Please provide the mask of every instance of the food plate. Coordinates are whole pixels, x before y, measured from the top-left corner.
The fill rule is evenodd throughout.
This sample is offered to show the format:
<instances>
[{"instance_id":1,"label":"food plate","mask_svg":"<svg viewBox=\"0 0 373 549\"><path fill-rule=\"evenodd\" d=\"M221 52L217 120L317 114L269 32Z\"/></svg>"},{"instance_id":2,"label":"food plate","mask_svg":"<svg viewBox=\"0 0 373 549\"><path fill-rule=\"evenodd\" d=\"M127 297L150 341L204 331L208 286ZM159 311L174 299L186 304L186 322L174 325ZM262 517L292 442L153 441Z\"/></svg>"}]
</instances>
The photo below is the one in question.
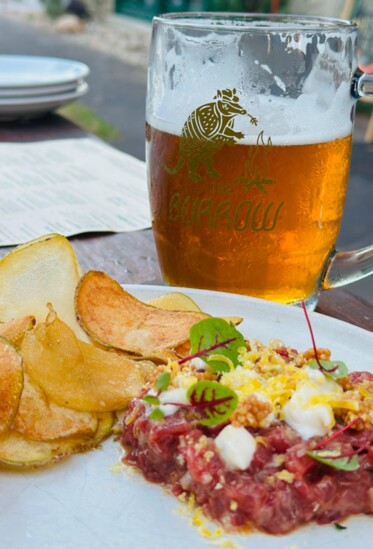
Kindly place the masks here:
<instances>
[{"instance_id":1,"label":"food plate","mask_svg":"<svg viewBox=\"0 0 373 549\"><path fill-rule=\"evenodd\" d=\"M62 84L51 85L41 86L36 86L16 88L0 88L0 101L11 99L17 99L21 98L22 100L36 96L58 94L70 92L74 91L79 86L84 83L84 79L79 79L79 80Z\"/></svg>"},{"instance_id":2,"label":"food plate","mask_svg":"<svg viewBox=\"0 0 373 549\"><path fill-rule=\"evenodd\" d=\"M89 67L83 63L72 60L59 58L35 56L0 55L0 86L2 89L9 88L28 88L33 86L40 87L44 86L68 83L83 79L89 74Z\"/></svg>"},{"instance_id":3,"label":"food plate","mask_svg":"<svg viewBox=\"0 0 373 549\"><path fill-rule=\"evenodd\" d=\"M169 547L180 549L206 549L213 546L212 541L218 542L229 538L239 547L261 549L309 549L313 547L347 549L354 547L369 547L373 532L373 519L366 516L352 518L345 522L346 529L338 531L334 525L304 527L287 536L272 536L261 534L236 535L210 540L202 536L195 527L190 526L190 517L177 499L166 494L161 487L148 483L135 473L121 470L118 466L121 454L119 444L110 439L100 448L84 454L74 456L61 463L48 468L29 472L0 471L0 538L3 546L21 549L37 549L44 547L51 549L68 548L101 549L105 548L158 549ZM171 291L181 291L193 298L204 311L217 316L242 316L244 320L239 329L245 336L256 337L266 343L273 338L281 338L286 344L302 350L311 347L310 337L302 310L257 299L223 293L152 286L125 285L126 290L144 301ZM344 360L350 369L373 370L373 334L343 322L312 312L310 316L318 347L332 348L332 358ZM206 522L208 528L213 532L217 527Z\"/></svg>"},{"instance_id":4,"label":"food plate","mask_svg":"<svg viewBox=\"0 0 373 549\"><path fill-rule=\"evenodd\" d=\"M29 97L8 99L0 98L0 120L11 120L16 118L40 115L56 109L86 94L89 88L87 83L83 82L70 92L46 95L35 96Z\"/></svg>"}]
</instances>

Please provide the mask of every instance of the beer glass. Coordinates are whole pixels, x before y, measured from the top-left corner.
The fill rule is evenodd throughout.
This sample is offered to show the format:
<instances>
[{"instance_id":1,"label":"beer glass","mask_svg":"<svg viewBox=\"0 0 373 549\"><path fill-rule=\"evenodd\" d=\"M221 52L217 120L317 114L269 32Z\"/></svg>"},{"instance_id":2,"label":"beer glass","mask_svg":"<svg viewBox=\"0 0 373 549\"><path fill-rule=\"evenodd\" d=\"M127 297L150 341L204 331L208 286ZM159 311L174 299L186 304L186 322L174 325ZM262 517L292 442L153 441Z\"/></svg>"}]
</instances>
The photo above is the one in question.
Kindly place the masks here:
<instances>
[{"instance_id":1,"label":"beer glass","mask_svg":"<svg viewBox=\"0 0 373 549\"><path fill-rule=\"evenodd\" d=\"M293 304L304 301L310 309L314 307L321 289L339 286L363 277L373 272L373 247L339 254L334 249L340 227L348 177L355 106L357 97L373 94L373 78L358 71L356 57L357 27L349 21L317 17L212 13L178 13L154 18L148 78L146 117L147 164L153 226L159 261L165 280L172 285L227 291Z\"/></svg>"}]
</instances>

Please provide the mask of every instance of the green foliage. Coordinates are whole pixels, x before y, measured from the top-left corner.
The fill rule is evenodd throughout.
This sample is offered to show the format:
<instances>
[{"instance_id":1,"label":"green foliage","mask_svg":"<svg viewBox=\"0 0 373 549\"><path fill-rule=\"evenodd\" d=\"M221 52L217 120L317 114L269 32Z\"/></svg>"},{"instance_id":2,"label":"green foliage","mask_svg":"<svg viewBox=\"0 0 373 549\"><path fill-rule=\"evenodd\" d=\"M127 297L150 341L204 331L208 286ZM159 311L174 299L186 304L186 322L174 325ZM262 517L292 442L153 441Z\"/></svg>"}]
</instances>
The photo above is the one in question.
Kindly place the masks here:
<instances>
[{"instance_id":1,"label":"green foliage","mask_svg":"<svg viewBox=\"0 0 373 549\"><path fill-rule=\"evenodd\" d=\"M52 18L56 18L60 16L64 12L64 8L62 0L43 0L43 2L45 6L45 10L48 16Z\"/></svg>"},{"instance_id":2,"label":"green foliage","mask_svg":"<svg viewBox=\"0 0 373 549\"><path fill-rule=\"evenodd\" d=\"M66 106L65 106L58 110L59 114L66 118L89 133L94 135L107 142L112 142L120 138L121 134L119 130L100 117L93 111L78 102L74 102Z\"/></svg>"},{"instance_id":3,"label":"green foliage","mask_svg":"<svg viewBox=\"0 0 373 549\"><path fill-rule=\"evenodd\" d=\"M212 355L219 355L227 358L236 367L238 363L238 349L245 344L243 335L237 330L233 324L219 318L208 318L202 320L191 327L190 333L191 349L192 355L197 355L211 367L218 371L229 371L229 367L226 361L213 360Z\"/></svg>"},{"instance_id":4,"label":"green foliage","mask_svg":"<svg viewBox=\"0 0 373 549\"><path fill-rule=\"evenodd\" d=\"M190 387L187 393L187 397L193 407L200 417L199 422L204 425L213 425L221 423L228 419L237 406L238 400L237 394L231 389L217 382L207 381L202 381L196 383Z\"/></svg>"},{"instance_id":5,"label":"green foliage","mask_svg":"<svg viewBox=\"0 0 373 549\"><path fill-rule=\"evenodd\" d=\"M348 370L346 364L342 361L333 361L317 360L313 359L306 364L314 369L320 369L328 377L335 379L339 379L344 377L348 375Z\"/></svg>"},{"instance_id":6,"label":"green foliage","mask_svg":"<svg viewBox=\"0 0 373 549\"><path fill-rule=\"evenodd\" d=\"M360 465L359 462L358 457L356 454L349 456L342 456L339 450L316 450L312 451L306 452L307 455L313 459L324 464L339 470L350 471L354 471L358 469Z\"/></svg>"},{"instance_id":7,"label":"green foliage","mask_svg":"<svg viewBox=\"0 0 373 549\"><path fill-rule=\"evenodd\" d=\"M159 392L165 391L168 387L170 383L171 377L169 372L162 372L157 378L155 385L156 390Z\"/></svg>"}]
</instances>

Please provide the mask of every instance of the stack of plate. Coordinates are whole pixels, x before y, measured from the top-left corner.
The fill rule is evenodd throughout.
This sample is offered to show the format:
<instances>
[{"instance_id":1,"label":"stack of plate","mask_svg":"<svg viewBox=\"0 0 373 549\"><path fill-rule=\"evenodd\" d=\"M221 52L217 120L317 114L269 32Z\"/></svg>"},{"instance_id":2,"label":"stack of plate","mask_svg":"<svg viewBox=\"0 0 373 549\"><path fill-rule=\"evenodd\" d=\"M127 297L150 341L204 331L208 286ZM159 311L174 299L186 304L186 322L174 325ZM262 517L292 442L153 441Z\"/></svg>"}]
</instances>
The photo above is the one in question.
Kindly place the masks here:
<instances>
[{"instance_id":1,"label":"stack of plate","mask_svg":"<svg viewBox=\"0 0 373 549\"><path fill-rule=\"evenodd\" d=\"M59 58L7 55L0 55L0 120L7 120L44 114L80 97L88 91L88 86L84 79L89 73L89 68L83 63Z\"/></svg>"}]
</instances>

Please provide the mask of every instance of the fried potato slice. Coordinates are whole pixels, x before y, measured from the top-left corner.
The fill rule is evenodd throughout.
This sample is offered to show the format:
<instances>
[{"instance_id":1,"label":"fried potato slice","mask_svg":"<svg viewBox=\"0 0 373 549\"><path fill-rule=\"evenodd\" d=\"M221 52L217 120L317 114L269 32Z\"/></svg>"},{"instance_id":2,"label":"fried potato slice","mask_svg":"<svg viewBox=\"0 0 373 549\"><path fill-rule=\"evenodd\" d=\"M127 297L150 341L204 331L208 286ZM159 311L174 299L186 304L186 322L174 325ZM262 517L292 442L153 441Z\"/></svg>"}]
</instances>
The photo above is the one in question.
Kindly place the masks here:
<instances>
[{"instance_id":1,"label":"fried potato slice","mask_svg":"<svg viewBox=\"0 0 373 549\"><path fill-rule=\"evenodd\" d=\"M186 295L180 292L172 292L151 299L146 302L148 306L149 305L165 310L198 312L202 312L199 306L195 303L193 299Z\"/></svg>"},{"instance_id":2,"label":"fried potato slice","mask_svg":"<svg viewBox=\"0 0 373 549\"><path fill-rule=\"evenodd\" d=\"M119 284L104 273L96 271L90 271L81 278L77 288L75 301L77 318L83 328L90 336L101 344L143 356L152 356L155 352L173 348L189 338L189 331L191 326L208 315L198 312L165 311L141 302L124 290Z\"/></svg>"},{"instance_id":3,"label":"fried potato slice","mask_svg":"<svg viewBox=\"0 0 373 549\"><path fill-rule=\"evenodd\" d=\"M119 353L107 351L79 340L71 329L57 317L53 310L48 316L46 322L38 324L32 331L26 333L21 348L25 369L33 381L39 385L46 394L48 399L61 406L87 412L102 411L112 411L124 408L130 399L137 395L141 390L145 382L145 375L141 364Z\"/></svg>"},{"instance_id":4,"label":"fried potato slice","mask_svg":"<svg viewBox=\"0 0 373 549\"><path fill-rule=\"evenodd\" d=\"M181 311L187 311L202 312L202 311L192 298L180 292L172 292L151 299L146 302L148 306L149 305L162 309L166 310ZM224 316L223 319L236 325L240 324L243 320L243 317L231 316Z\"/></svg>"},{"instance_id":5,"label":"fried potato slice","mask_svg":"<svg viewBox=\"0 0 373 549\"><path fill-rule=\"evenodd\" d=\"M55 309L62 320L72 328L78 337L86 341L89 339L76 321L74 305L75 290L81 274L80 268L74 251L70 243L64 236L56 234L50 234L17 247L0 260L0 318L3 322L29 315L34 315L37 321L44 321L47 311L47 303L52 302Z\"/></svg>"},{"instance_id":6,"label":"fried potato slice","mask_svg":"<svg viewBox=\"0 0 373 549\"><path fill-rule=\"evenodd\" d=\"M93 412L82 412L59 406L49 401L41 388L31 381L27 373L24 373L24 385L17 413L14 420L12 429L23 435L29 439L39 441L48 441L63 438L85 438L92 437L97 430L98 424L97 414Z\"/></svg>"},{"instance_id":7,"label":"fried potato slice","mask_svg":"<svg viewBox=\"0 0 373 549\"><path fill-rule=\"evenodd\" d=\"M6 340L0 337L0 436L10 429L18 408L23 386L23 365L21 356L14 347Z\"/></svg>"},{"instance_id":8,"label":"fried potato slice","mask_svg":"<svg viewBox=\"0 0 373 549\"><path fill-rule=\"evenodd\" d=\"M101 441L111 434L113 426L115 422L115 415L112 413L104 413L99 415L98 427L93 437L82 439L77 438L48 441L37 441L29 440L22 434L12 431L0 439L0 465L17 468L31 468L43 466L63 459L75 453L82 452L98 446Z\"/></svg>"},{"instance_id":9,"label":"fried potato slice","mask_svg":"<svg viewBox=\"0 0 373 549\"><path fill-rule=\"evenodd\" d=\"M32 329L35 324L35 317L30 315L26 315L26 316L19 318L8 321L10 322L0 323L0 337L2 337L8 341L14 346L18 349L23 339L24 335L28 330Z\"/></svg>"}]
</instances>

